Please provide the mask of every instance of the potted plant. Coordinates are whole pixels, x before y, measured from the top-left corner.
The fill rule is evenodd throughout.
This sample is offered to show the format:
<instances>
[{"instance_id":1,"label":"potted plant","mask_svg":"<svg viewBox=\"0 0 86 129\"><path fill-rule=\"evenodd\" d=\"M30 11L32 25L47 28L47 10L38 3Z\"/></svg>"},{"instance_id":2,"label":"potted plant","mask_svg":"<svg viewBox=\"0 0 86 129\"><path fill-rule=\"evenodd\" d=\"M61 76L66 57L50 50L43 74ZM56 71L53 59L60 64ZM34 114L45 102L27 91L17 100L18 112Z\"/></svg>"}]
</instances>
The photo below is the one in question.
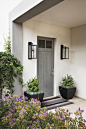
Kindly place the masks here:
<instances>
[{"instance_id":1,"label":"potted plant","mask_svg":"<svg viewBox=\"0 0 86 129\"><path fill-rule=\"evenodd\" d=\"M28 90L24 92L24 94L27 98L28 96L28 99L35 98L39 99L42 103L44 95L43 91L41 91L39 87L40 83L38 79L39 78L33 77L35 78L29 79L29 83L28 81L27 84Z\"/></svg>"},{"instance_id":2,"label":"potted plant","mask_svg":"<svg viewBox=\"0 0 86 129\"><path fill-rule=\"evenodd\" d=\"M72 76L67 74L67 78L66 75L63 79L62 77L62 82L60 82L61 84L61 86L59 86L59 90L62 97L66 99L72 99L75 94L76 90L76 87L73 86L74 82L73 77Z\"/></svg>"}]
</instances>

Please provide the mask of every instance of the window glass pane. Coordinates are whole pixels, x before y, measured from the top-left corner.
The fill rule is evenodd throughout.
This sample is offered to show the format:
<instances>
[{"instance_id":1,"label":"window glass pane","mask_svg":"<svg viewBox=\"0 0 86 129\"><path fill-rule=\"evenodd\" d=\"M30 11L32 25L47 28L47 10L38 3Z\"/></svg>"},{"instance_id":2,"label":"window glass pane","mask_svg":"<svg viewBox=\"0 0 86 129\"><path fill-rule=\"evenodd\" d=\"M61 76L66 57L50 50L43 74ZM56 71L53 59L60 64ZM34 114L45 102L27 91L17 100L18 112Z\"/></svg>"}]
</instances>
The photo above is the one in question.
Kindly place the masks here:
<instances>
[{"instance_id":1,"label":"window glass pane","mask_svg":"<svg viewBox=\"0 0 86 129\"><path fill-rule=\"evenodd\" d=\"M52 48L52 41L46 41L46 48Z\"/></svg>"},{"instance_id":2,"label":"window glass pane","mask_svg":"<svg viewBox=\"0 0 86 129\"><path fill-rule=\"evenodd\" d=\"M45 48L45 40L39 40L39 48Z\"/></svg>"}]
</instances>

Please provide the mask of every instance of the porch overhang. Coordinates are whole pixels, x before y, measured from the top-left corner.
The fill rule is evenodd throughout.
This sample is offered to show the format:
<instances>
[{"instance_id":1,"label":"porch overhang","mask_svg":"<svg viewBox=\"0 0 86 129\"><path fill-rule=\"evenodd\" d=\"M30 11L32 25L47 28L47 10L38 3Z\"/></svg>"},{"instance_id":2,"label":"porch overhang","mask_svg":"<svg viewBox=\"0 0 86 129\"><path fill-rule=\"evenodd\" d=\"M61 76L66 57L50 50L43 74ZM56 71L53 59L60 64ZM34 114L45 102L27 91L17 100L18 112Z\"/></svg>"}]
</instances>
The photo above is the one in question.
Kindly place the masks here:
<instances>
[{"instance_id":1,"label":"porch overhang","mask_svg":"<svg viewBox=\"0 0 86 129\"><path fill-rule=\"evenodd\" d=\"M24 12L22 10L25 10L22 8L21 13L22 11L23 13L20 14L22 15L17 16L16 14L17 18L16 16L15 19L13 21L17 23L22 23L28 20L41 13L56 5L65 0L38 0L40 1L36 4L34 4L36 5L30 8L28 8L28 10ZM12 12L12 13L16 11L16 8L18 11L18 7L16 7ZM29 3L25 0L25 6L27 2L27 4ZM22 4L19 5L22 6ZM20 6L19 9L21 8ZM34 3L34 0L33 1Z\"/></svg>"}]
</instances>

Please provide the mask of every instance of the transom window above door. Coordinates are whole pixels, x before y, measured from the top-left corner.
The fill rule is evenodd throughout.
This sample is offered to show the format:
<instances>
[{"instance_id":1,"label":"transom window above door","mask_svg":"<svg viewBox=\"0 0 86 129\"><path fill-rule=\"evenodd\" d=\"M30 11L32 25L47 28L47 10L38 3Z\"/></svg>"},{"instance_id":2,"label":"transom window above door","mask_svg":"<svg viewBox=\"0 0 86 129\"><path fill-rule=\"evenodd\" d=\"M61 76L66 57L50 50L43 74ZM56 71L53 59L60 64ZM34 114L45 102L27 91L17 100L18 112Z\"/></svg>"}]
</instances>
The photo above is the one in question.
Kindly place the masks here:
<instances>
[{"instance_id":1,"label":"transom window above door","mask_svg":"<svg viewBox=\"0 0 86 129\"><path fill-rule=\"evenodd\" d=\"M46 39L47 40L39 39L38 47L41 48L47 48L52 49L52 40Z\"/></svg>"},{"instance_id":2,"label":"transom window above door","mask_svg":"<svg viewBox=\"0 0 86 129\"><path fill-rule=\"evenodd\" d=\"M45 48L45 40L39 40L39 44L38 47L41 48Z\"/></svg>"},{"instance_id":3,"label":"transom window above door","mask_svg":"<svg viewBox=\"0 0 86 129\"><path fill-rule=\"evenodd\" d=\"M52 41L47 41L46 39L46 48L52 48Z\"/></svg>"}]
</instances>

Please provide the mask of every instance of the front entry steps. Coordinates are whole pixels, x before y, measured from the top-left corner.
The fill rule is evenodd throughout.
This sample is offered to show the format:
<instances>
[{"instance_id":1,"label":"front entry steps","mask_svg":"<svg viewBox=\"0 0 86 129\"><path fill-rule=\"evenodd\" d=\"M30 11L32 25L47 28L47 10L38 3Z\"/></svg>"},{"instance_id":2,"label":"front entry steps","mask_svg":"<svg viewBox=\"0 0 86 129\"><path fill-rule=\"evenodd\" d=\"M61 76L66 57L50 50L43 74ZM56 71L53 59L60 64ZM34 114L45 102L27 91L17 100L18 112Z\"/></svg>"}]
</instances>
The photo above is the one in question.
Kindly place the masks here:
<instances>
[{"instance_id":1,"label":"front entry steps","mask_svg":"<svg viewBox=\"0 0 86 129\"><path fill-rule=\"evenodd\" d=\"M69 104L73 104L73 102L71 102L65 99L58 96L54 97L48 98L44 98L41 104L41 107L45 107L50 110L51 109L58 107L64 106Z\"/></svg>"}]
</instances>

